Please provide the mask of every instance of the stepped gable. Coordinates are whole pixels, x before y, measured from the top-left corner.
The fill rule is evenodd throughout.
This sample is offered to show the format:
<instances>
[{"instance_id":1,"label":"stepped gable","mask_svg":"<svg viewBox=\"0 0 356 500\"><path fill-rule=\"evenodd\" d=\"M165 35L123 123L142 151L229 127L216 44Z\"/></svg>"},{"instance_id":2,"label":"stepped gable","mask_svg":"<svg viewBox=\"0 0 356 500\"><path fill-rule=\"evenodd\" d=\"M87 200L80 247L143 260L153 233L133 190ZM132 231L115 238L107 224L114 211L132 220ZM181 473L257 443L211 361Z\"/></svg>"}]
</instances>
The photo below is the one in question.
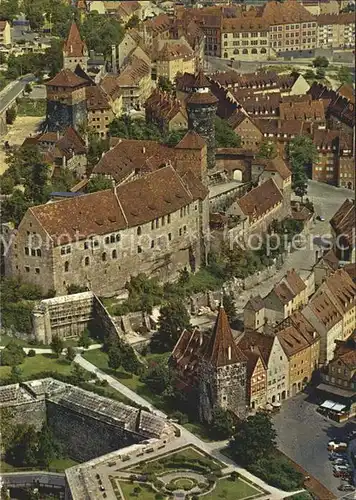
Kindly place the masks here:
<instances>
[{"instance_id":1,"label":"stepped gable","mask_svg":"<svg viewBox=\"0 0 356 500\"><path fill-rule=\"evenodd\" d=\"M224 307L220 306L214 329L208 346L204 356L205 360L216 367L230 365L247 361L246 357L236 344L232 335L231 329Z\"/></svg>"},{"instance_id":2,"label":"stepped gable","mask_svg":"<svg viewBox=\"0 0 356 500\"><path fill-rule=\"evenodd\" d=\"M70 57L84 57L87 53L87 48L85 42L83 41L79 32L77 24L73 21L70 28L68 36L64 43L63 49L65 56Z\"/></svg>"}]
</instances>

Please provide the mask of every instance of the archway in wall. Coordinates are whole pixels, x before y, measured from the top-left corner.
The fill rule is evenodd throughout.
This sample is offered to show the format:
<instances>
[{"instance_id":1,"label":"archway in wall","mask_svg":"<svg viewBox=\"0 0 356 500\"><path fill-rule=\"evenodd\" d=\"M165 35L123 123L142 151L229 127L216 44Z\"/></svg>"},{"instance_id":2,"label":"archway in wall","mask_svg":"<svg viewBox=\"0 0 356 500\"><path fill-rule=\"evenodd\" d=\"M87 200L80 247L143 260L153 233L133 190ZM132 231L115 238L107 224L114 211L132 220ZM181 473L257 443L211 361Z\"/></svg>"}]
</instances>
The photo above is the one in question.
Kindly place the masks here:
<instances>
[{"instance_id":1,"label":"archway in wall","mask_svg":"<svg viewBox=\"0 0 356 500\"><path fill-rule=\"evenodd\" d=\"M238 181L242 181L242 174L241 170L236 169L236 170L233 171L233 180Z\"/></svg>"}]
</instances>

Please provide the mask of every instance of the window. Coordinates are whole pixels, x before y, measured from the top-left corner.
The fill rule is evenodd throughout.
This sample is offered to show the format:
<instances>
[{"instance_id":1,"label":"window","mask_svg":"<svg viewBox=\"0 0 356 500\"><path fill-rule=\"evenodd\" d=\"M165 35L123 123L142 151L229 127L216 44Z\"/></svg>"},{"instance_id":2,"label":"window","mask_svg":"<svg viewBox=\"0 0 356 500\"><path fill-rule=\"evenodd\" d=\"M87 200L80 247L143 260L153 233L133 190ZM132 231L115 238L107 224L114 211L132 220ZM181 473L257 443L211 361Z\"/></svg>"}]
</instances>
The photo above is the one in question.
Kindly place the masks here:
<instances>
[{"instance_id":1,"label":"window","mask_svg":"<svg viewBox=\"0 0 356 500\"><path fill-rule=\"evenodd\" d=\"M154 228L154 221L152 221L151 224L151 230L155 229Z\"/></svg>"},{"instance_id":2,"label":"window","mask_svg":"<svg viewBox=\"0 0 356 500\"><path fill-rule=\"evenodd\" d=\"M35 249L31 249L31 256L36 256L36 250Z\"/></svg>"},{"instance_id":3,"label":"window","mask_svg":"<svg viewBox=\"0 0 356 500\"><path fill-rule=\"evenodd\" d=\"M110 242L113 243L114 243L116 239L114 234L113 233L110 237Z\"/></svg>"},{"instance_id":4,"label":"window","mask_svg":"<svg viewBox=\"0 0 356 500\"><path fill-rule=\"evenodd\" d=\"M72 253L71 252L71 247L69 246L67 247L66 248L66 254Z\"/></svg>"},{"instance_id":5,"label":"window","mask_svg":"<svg viewBox=\"0 0 356 500\"><path fill-rule=\"evenodd\" d=\"M67 272L69 271L69 263L67 260L64 265L64 271Z\"/></svg>"},{"instance_id":6,"label":"window","mask_svg":"<svg viewBox=\"0 0 356 500\"><path fill-rule=\"evenodd\" d=\"M39 268L35 268L35 272L36 274L40 274L40 269Z\"/></svg>"},{"instance_id":7,"label":"window","mask_svg":"<svg viewBox=\"0 0 356 500\"><path fill-rule=\"evenodd\" d=\"M105 243L108 244L109 244L110 240L110 237L108 236L106 237L105 238Z\"/></svg>"},{"instance_id":8,"label":"window","mask_svg":"<svg viewBox=\"0 0 356 500\"><path fill-rule=\"evenodd\" d=\"M85 257L85 258L84 262L85 266L89 266L90 262L90 261L89 257Z\"/></svg>"},{"instance_id":9,"label":"window","mask_svg":"<svg viewBox=\"0 0 356 500\"><path fill-rule=\"evenodd\" d=\"M182 228L180 228L179 231L179 236L183 235L182 234Z\"/></svg>"},{"instance_id":10,"label":"window","mask_svg":"<svg viewBox=\"0 0 356 500\"><path fill-rule=\"evenodd\" d=\"M172 239L172 234L170 233L168 233L168 240L171 241Z\"/></svg>"},{"instance_id":11,"label":"window","mask_svg":"<svg viewBox=\"0 0 356 500\"><path fill-rule=\"evenodd\" d=\"M107 260L107 256L106 252L103 252L102 255L102 260L103 262Z\"/></svg>"},{"instance_id":12,"label":"window","mask_svg":"<svg viewBox=\"0 0 356 500\"><path fill-rule=\"evenodd\" d=\"M94 247L98 247L99 245L99 241L98 240L94 240L93 244L94 242Z\"/></svg>"},{"instance_id":13,"label":"window","mask_svg":"<svg viewBox=\"0 0 356 500\"><path fill-rule=\"evenodd\" d=\"M29 248L27 247L25 247L25 255L29 255Z\"/></svg>"},{"instance_id":14,"label":"window","mask_svg":"<svg viewBox=\"0 0 356 500\"><path fill-rule=\"evenodd\" d=\"M140 253L142 253L142 249L141 246L138 246L137 248L137 252Z\"/></svg>"},{"instance_id":15,"label":"window","mask_svg":"<svg viewBox=\"0 0 356 500\"><path fill-rule=\"evenodd\" d=\"M172 215L168 214L167 219L167 223L170 223L171 221L171 216Z\"/></svg>"},{"instance_id":16,"label":"window","mask_svg":"<svg viewBox=\"0 0 356 500\"><path fill-rule=\"evenodd\" d=\"M154 240L151 240L151 248L154 248L155 245Z\"/></svg>"},{"instance_id":17,"label":"window","mask_svg":"<svg viewBox=\"0 0 356 500\"><path fill-rule=\"evenodd\" d=\"M234 54L238 55L239 54L239 50L237 49L235 49L234 52ZM195 207L195 210L197 210L197 207Z\"/></svg>"},{"instance_id":18,"label":"window","mask_svg":"<svg viewBox=\"0 0 356 500\"><path fill-rule=\"evenodd\" d=\"M25 266L25 270L28 274L30 271L30 267L29 266Z\"/></svg>"},{"instance_id":19,"label":"window","mask_svg":"<svg viewBox=\"0 0 356 500\"><path fill-rule=\"evenodd\" d=\"M39 249L38 248L36 252L38 257L41 257L41 250Z\"/></svg>"},{"instance_id":20,"label":"window","mask_svg":"<svg viewBox=\"0 0 356 500\"><path fill-rule=\"evenodd\" d=\"M116 242L119 242L121 240L121 236L119 232L117 235L116 233Z\"/></svg>"},{"instance_id":21,"label":"window","mask_svg":"<svg viewBox=\"0 0 356 500\"><path fill-rule=\"evenodd\" d=\"M242 53L244 54L248 54L248 50L247 49L243 49Z\"/></svg>"},{"instance_id":22,"label":"window","mask_svg":"<svg viewBox=\"0 0 356 500\"><path fill-rule=\"evenodd\" d=\"M117 257L117 250L114 249L112 252L112 259L116 259Z\"/></svg>"}]
</instances>

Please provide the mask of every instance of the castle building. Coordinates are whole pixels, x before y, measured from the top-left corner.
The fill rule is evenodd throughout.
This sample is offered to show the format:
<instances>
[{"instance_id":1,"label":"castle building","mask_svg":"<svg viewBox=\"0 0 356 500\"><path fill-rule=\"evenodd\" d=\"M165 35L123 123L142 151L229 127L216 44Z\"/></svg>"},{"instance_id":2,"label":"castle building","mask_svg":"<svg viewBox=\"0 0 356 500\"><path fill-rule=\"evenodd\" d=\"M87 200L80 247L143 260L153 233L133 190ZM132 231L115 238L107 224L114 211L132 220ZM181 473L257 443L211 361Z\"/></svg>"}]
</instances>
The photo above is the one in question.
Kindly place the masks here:
<instances>
[{"instance_id":1,"label":"castle building","mask_svg":"<svg viewBox=\"0 0 356 500\"><path fill-rule=\"evenodd\" d=\"M242 419L246 416L247 394L246 380L247 368L247 358L235 343L225 310L221 305L219 311L213 331L211 336L196 329L192 332L185 330L178 341L172 353L170 361L178 376L178 385L185 391L189 391L195 386L199 395L198 402L198 410L201 421L211 422L214 407L220 407L233 413Z\"/></svg>"},{"instance_id":2,"label":"castle building","mask_svg":"<svg viewBox=\"0 0 356 500\"><path fill-rule=\"evenodd\" d=\"M192 92L187 101L188 123L188 128L197 132L205 140L207 147L208 169L215 167L215 117L217 109L218 100L210 90L211 85L210 83L202 71L199 71L192 85Z\"/></svg>"},{"instance_id":3,"label":"castle building","mask_svg":"<svg viewBox=\"0 0 356 500\"><path fill-rule=\"evenodd\" d=\"M88 51L87 47L85 43L81 37L76 23L74 21L71 25L69 33L67 38L64 43L63 48L63 65L64 69L68 69L74 71L78 63L85 72L87 69L88 55Z\"/></svg>"},{"instance_id":4,"label":"castle building","mask_svg":"<svg viewBox=\"0 0 356 500\"><path fill-rule=\"evenodd\" d=\"M46 123L49 132L56 132L71 127L77 130L81 125L86 123L87 119L86 92L87 80L77 75L69 69L64 69L56 75L50 81L46 83L47 97Z\"/></svg>"}]
</instances>

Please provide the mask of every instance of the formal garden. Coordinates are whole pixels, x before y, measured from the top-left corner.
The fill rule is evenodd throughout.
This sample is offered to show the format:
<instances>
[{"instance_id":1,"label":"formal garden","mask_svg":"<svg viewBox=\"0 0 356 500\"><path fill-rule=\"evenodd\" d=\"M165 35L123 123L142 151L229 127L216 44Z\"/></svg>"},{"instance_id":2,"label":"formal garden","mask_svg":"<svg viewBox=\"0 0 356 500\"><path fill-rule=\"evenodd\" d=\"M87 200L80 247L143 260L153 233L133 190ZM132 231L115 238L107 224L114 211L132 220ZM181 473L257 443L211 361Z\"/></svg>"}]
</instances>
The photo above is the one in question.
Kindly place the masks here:
<instances>
[{"instance_id":1,"label":"formal garden","mask_svg":"<svg viewBox=\"0 0 356 500\"><path fill-rule=\"evenodd\" d=\"M153 460L143 461L136 465L121 470L118 476L110 477L117 499L128 500L135 497L146 500L162 500L175 497L186 499L196 500L201 497L210 500L224 499L229 500L239 500L257 498L266 494L262 489L240 477L236 471L228 475L222 473L224 465L192 446L190 446L173 453L167 454Z\"/></svg>"}]
</instances>

